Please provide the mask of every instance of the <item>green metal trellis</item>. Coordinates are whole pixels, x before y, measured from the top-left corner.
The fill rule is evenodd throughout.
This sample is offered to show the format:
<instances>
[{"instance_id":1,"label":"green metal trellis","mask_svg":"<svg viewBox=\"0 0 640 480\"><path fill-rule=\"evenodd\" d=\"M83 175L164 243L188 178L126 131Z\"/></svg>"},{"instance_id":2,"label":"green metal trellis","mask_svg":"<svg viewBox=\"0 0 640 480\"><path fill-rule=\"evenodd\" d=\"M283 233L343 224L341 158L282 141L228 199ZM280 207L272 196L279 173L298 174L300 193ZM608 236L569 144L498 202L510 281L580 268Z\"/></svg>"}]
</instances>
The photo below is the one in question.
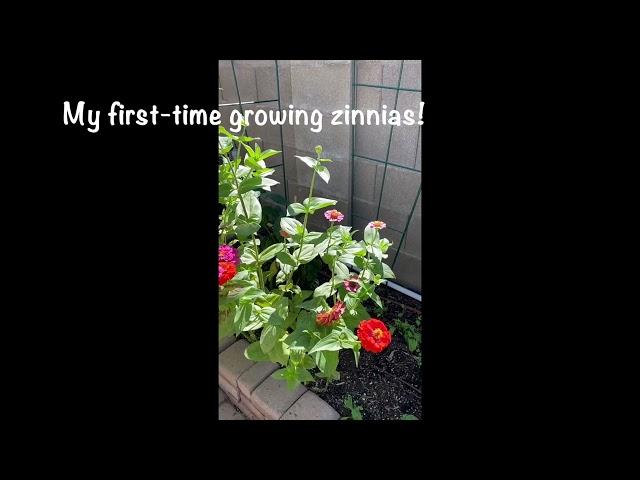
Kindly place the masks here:
<instances>
[{"instance_id":1,"label":"green metal trellis","mask_svg":"<svg viewBox=\"0 0 640 480\"><path fill-rule=\"evenodd\" d=\"M385 181L388 167L390 165L397 168L422 174L420 170L416 169L415 165L417 161L417 153L419 145L420 133L418 135L418 139L416 143L416 160L413 168L398 164L389 162L391 146L393 136L394 126L390 127L389 139L387 145L386 156L384 160L377 159L362 155L356 152L356 126L352 125L351 186L351 224L354 218L367 219L353 212L354 200L354 184L355 158L360 158L384 165L381 186L380 196L378 202L376 214L376 220L379 216L384 192ZM404 65L404 60L400 61L398 80L396 86L378 85L357 82L357 70L358 60L352 60L352 95L353 103L352 108L357 109L358 88L373 88L395 90L394 110L397 108L398 98L401 91L422 93L422 89L401 88ZM402 231L387 225L390 230L401 234L401 235L391 267L394 268L398 258L416 207L421 194L422 187L421 182L405 225Z\"/></svg>"},{"instance_id":2,"label":"green metal trellis","mask_svg":"<svg viewBox=\"0 0 640 480\"><path fill-rule=\"evenodd\" d=\"M275 64L275 73L277 98L268 100L255 100L242 102L236 72L234 60L230 60L238 102L222 104L218 105L221 107L238 106L243 116L244 114L244 110L243 105L269 103L277 102L278 108L281 111L281 101L279 75L279 69L278 60L274 60ZM286 171L284 159L285 158L283 134L283 129L282 125L279 125L279 129L281 146L281 163L268 166L272 168L282 167L283 179L283 185L284 189L286 206L289 202L288 193L288 189L286 177ZM248 127L246 131L248 134Z\"/></svg>"}]
</instances>

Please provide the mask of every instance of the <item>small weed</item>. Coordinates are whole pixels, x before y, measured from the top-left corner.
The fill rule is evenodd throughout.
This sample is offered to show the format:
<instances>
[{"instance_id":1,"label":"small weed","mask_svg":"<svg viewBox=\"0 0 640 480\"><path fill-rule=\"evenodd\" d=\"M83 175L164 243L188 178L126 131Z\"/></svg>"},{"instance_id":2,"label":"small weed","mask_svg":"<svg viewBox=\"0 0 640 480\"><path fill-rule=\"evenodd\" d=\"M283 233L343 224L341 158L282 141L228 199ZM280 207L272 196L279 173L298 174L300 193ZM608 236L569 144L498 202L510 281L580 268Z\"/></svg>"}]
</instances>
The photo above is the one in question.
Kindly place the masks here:
<instances>
[{"instance_id":1,"label":"small weed","mask_svg":"<svg viewBox=\"0 0 640 480\"><path fill-rule=\"evenodd\" d=\"M341 420L346 420L350 419L355 420L363 420L362 415L362 408L355 403L349 394L344 401L344 406L350 410L352 416L342 417L341 416Z\"/></svg>"},{"instance_id":2,"label":"small weed","mask_svg":"<svg viewBox=\"0 0 640 480\"><path fill-rule=\"evenodd\" d=\"M416 416L408 414L407 414L400 416L400 420L419 420Z\"/></svg>"},{"instance_id":3,"label":"small weed","mask_svg":"<svg viewBox=\"0 0 640 480\"><path fill-rule=\"evenodd\" d=\"M421 342L422 338L421 331L421 317L417 318L415 326L402 320L401 318L397 318L389 329L393 335L397 329L405 340L410 352L411 352L418 363L421 367Z\"/></svg>"}]
</instances>

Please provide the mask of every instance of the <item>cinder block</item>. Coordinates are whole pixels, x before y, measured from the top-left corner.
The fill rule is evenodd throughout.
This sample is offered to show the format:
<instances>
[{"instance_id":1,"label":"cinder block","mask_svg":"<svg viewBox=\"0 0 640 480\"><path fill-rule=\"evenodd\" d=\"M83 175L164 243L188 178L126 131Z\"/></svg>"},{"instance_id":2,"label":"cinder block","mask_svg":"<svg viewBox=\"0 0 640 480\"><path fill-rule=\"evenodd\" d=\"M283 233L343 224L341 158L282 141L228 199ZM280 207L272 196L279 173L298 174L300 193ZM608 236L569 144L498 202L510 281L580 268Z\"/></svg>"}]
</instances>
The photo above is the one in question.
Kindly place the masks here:
<instances>
[{"instance_id":1,"label":"cinder block","mask_svg":"<svg viewBox=\"0 0 640 480\"><path fill-rule=\"evenodd\" d=\"M238 379L238 386L241 393L249 398L253 390L257 387L275 371L280 367L272 362L258 362L243 373Z\"/></svg>"},{"instance_id":2,"label":"cinder block","mask_svg":"<svg viewBox=\"0 0 640 480\"><path fill-rule=\"evenodd\" d=\"M419 111L421 98L420 93L412 92L400 92L398 99L398 104L397 109L404 115L404 110L409 110L413 112L416 125L402 125L394 127L393 135L390 150L390 161L393 163L413 168L415 163L420 128L417 124L419 117Z\"/></svg>"},{"instance_id":3,"label":"cinder block","mask_svg":"<svg viewBox=\"0 0 640 480\"><path fill-rule=\"evenodd\" d=\"M231 335L232 336L222 337L224 338L219 338L219 354L221 353L234 343L236 340L235 336Z\"/></svg>"},{"instance_id":4,"label":"cinder block","mask_svg":"<svg viewBox=\"0 0 640 480\"><path fill-rule=\"evenodd\" d=\"M291 76L291 87L293 104L300 108L321 108L326 111L332 111L338 108L343 108L350 100L351 78L351 65L347 63L330 63L323 60L321 63L309 64L292 63L290 68Z\"/></svg>"},{"instance_id":5,"label":"cinder block","mask_svg":"<svg viewBox=\"0 0 640 480\"><path fill-rule=\"evenodd\" d=\"M418 292L420 292L422 288L422 281L421 276L422 270L421 265L422 259L408 254L401 251L394 267L394 271L399 280L394 280L394 282ZM390 254L390 259L393 259L393 254Z\"/></svg>"},{"instance_id":6,"label":"cinder block","mask_svg":"<svg viewBox=\"0 0 640 480\"><path fill-rule=\"evenodd\" d=\"M330 405L311 391L307 391L285 412L281 419L284 420L339 420L340 416L337 411L333 409Z\"/></svg>"},{"instance_id":7,"label":"cinder block","mask_svg":"<svg viewBox=\"0 0 640 480\"><path fill-rule=\"evenodd\" d=\"M357 82L360 83L376 85L380 85L382 81L382 63L379 61L372 61L362 60L357 62L357 67L356 71L357 75Z\"/></svg>"},{"instance_id":8,"label":"cinder block","mask_svg":"<svg viewBox=\"0 0 640 480\"><path fill-rule=\"evenodd\" d=\"M389 166L387 169L382 197L382 201L380 205L380 219L386 222L389 227L402 231L405 227L419 188L421 179L419 174L413 174L407 175L407 172L395 167Z\"/></svg>"},{"instance_id":9,"label":"cinder block","mask_svg":"<svg viewBox=\"0 0 640 480\"><path fill-rule=\"evenodd\" d=\"M402 250L409 254L417 257L421 257L422 246L421 237L422 232L421 229L421 216L416 214L418 212L415 212L411 220L403 243Z\"/></svg>"},{"instance_id":10,"label":"cinder block","mask_svg":"<svg viewBox=\"0 0 640 480\"><path fill-rule=\"evenodd\" d=\"M243 414L238 411L233 405L227 401L222 403L219 407L219 420L246 420Z\"/></svg>"},{"instance_id":11,"label":"cinder block","mask_svg":"<svg viewBox=\"0 0 640 480\"><path fill-rule=\"evenodd\" d=\"M393 60L389 61L385 61L383 64L383 85L393 86L397 86L400 73L401 60ZM404 77L404 70L403 75Z\"/></svg>"},{"instance_id":12,"label":"cinder block","mask_svg":"<svg viewBox=\"0 0 640 480\"><path fill-rule=\"evenodd\" d=\"M403 68L401 86L403 88L409 88L421 90L422 86L421 80L422 70L421 60L405 60Z\"/></svg>"},{"instance_id":13,"label":"cinder block","mask_svg":"<svg viewBox=\"0 0 640 480\"><path fill-rule=\"evenodd\" d=\"M254 406L269 420L278 420L291 406L296 401L305 393L306 389L303 385L299 385L293 390L289 390L286 381L276 379L269 377L254 390L251 395L251 399Z\"/></svg>"},{"instance_id":14,"label":"cinder block","mask_svg":"<svg viewBox=\"0 0 640 480\"><path fill-rule=\"evenodd\" d=\"M255 69L256 80L258 96L257 100L272 100L277 99L276 81L275 74L275 61L271 61L268 66L256 66Z\"/></svg>"},{"instance_id":15,"label":"cinder block","mask_svg":"<svg viewBox=\"0 0 640 480\"><path fill-rule=\"evenodd\" d=\"M228 397L233 400L239 401L240 397L240 393L236 383L231 383L219 374L218 378L218 382L219 386Z\"/></svg>"},{"instance_id":16,"label":"cinder block","mask_svg":"<svg viewBox=\"0 0 640 480\"><path fill-rule=\"evenodd\" d=\"M264 416L253 404L250 398L241 393L240 396L240 401L238 406L248 418L255 420L265 420Z\"/></svg>"},{"instance_id":17,"label":"cinder block","mask_svg":"<svg viewBox=\"0 0 640 480\"><path fill-rule=\"evenodd\" d=\"M371 202L378 199L379 194L379 188L376 189L376 183L378 167L378 164L369 160L355 157L354 162L354 196L355 198ZM359 214L357 206L355 212Z\"/></svg>"},{"instance_id":18,"label":"cinder block","mask_svg":"<svg viewBox=\"0 0 640 480\"><path fill-rule=\"evenodd\" d=\"M237 381L240 375L256 363L247 359L244 355L244 351L249 344L246 340L241 339L219 354L219 376L221 376L232 385L237 386Z\"/></svg>"}]
</instances>

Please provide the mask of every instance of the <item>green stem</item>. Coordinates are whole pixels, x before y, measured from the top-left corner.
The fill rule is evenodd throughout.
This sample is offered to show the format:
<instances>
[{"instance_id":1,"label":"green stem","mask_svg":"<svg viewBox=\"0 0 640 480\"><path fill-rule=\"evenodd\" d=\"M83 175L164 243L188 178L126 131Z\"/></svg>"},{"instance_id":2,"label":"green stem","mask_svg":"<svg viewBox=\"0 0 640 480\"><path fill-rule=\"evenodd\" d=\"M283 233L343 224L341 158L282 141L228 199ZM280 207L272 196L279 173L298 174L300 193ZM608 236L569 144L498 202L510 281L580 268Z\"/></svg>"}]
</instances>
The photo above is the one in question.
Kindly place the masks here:
<instances>
[{"instance_id":1,"label":"green stem","mask_svg":"<svg viewBox=\"0 0 640 480\"><path fill-rule=\"evenodd\" d=\"M334 260L331 266L331 287L330 292L333 292L334 279L334 275L335 261L337 261L337 258L332 259ZM329 242L325 254L328 254L329 249L331 245L332 235L332 229L333 225L330 225L329 229L327 231L329 235ZM334 291L333 296L333 303L335 306L336 298L336 294Z\"/></svg>"},{"instance_id":2,"label":"green stem","mask_svg":"<svg viewBox=\"0 0 640 480\"><path fill-rule=\"evenodd\" d=\"M258 259L259 254L256 240L254 232L252 234L252 238L255 251L255 256L258 275L259 279L259 283L262 290L264 290L264 282L262 274L261 265ZM229 162L234 176L234 181L243 212L246 218L248 219L248 212L244 203L242 196L239 191L239 185L237 176L236 171L233 166L233 162ZM238 149L238 151L236 159L241 159L240 153L243 145L244 144L240 143ZM244 137L244 133L246 129L244 126L241 137Z\"/></svg>"},{"instance_id":3,"label":"green stem","mask_svg":"<svg viewBox=\"0 0 640 480\"><path fill-rule=\"evenodd\" d=\"M298 254L296 260L296 264L299 265L299 260L304 242L304 238L308 219L309 213L308 211L305 213L303 225L303 230L299 247ZM311 185L309 194L308 199L308 204L312 196L315 183L315 179L316 173L315 168L312 177ZM292 269L287 282L288 284L292 278L294 271L293 267Z\"/></svg>"}]
</instances>

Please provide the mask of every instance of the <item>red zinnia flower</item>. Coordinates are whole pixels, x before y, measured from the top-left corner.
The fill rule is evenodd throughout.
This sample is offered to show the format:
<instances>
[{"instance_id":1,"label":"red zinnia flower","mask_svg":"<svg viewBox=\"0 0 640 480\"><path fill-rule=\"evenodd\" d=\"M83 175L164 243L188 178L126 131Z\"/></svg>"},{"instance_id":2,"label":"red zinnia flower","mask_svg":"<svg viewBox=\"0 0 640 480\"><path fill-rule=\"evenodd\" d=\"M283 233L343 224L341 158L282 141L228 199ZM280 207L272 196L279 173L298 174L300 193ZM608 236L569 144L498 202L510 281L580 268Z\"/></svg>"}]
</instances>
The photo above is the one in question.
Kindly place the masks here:
<instances>
[{"instance_id":1,"label":"red zinnia flower","mask_svg":"<svg viewBox=\"0 0 640 480\"><path fill-rule=\"evenodd\" d=\"M235 276L237 272L236 266L230 262L219 262L218 267L218 274L219 276L218 281L220 286L225 284Z\"/></svg>"},{"instance_id":2,"label":"red zinnia flower","mask_svg":"<svg viewBox=\"0 0 640 480\"><path fill-rule=\"evenodd\" d=\"M333 307L328 311L317 314L316 318L316 322L320 325L324 326L328 326L332 325L337 322L345 311L345 303L341 301L337 301Z\"/></svg>"},{"instance_id":3,"label":"red zinnia flower","mask_svg":"<svg viewBox=\"0 0 640 480\"><path fill-rule=\"evenodd\" d=\"M391 342L391 334L383 322L374 318L361 321L358 327L357 335L364 349L370 352L379 353L385 349Z\"/></svg>"}]
</instances>

